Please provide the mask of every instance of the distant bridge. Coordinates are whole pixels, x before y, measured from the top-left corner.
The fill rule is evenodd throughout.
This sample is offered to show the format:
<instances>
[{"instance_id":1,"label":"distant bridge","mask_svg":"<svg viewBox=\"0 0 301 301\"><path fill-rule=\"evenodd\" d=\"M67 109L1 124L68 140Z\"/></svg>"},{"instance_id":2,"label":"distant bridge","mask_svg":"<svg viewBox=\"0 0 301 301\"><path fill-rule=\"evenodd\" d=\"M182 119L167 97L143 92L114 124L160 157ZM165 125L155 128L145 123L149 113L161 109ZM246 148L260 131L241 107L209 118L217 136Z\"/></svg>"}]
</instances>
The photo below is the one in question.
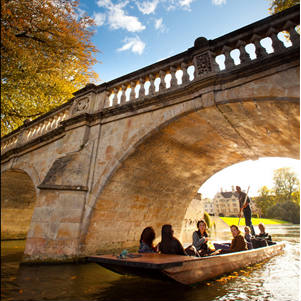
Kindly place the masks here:
<instances>
[{"instance_id":1,"label":"distant bridge","mask_svg":"<svg viewBox=\"0 0 301 301\"><path fill-rule=\"evenodd\" d=\"M118 248L127 248L138 245L139 235L145 226L152 225L159 236L162 224L170 223L174 226L176 236L180 238L184 230L189 205L200 186L212 175L230 165L250 159L278 156L298 159L300 143L299 134L300 115L299 110L299 35L295 29L299 22L299 5L213 40L198 38L193 47L184 52L134 72L98 86L91 84L76 92L70 101L56 109L22 126L2 139L1 146L3 231L11 229L27 232L25 260L61 260L98 252L103 252ZM288 46L278 39L277 34L283 31L287 31ZM271 44L271 52L267 52L261 41L266 38ZM28 220L26 225L16 222L18 215ZM236 52L238 56L234 61L231 55ZM224 66L218 64L224 58Z\"/></svg>"}]
</instances>

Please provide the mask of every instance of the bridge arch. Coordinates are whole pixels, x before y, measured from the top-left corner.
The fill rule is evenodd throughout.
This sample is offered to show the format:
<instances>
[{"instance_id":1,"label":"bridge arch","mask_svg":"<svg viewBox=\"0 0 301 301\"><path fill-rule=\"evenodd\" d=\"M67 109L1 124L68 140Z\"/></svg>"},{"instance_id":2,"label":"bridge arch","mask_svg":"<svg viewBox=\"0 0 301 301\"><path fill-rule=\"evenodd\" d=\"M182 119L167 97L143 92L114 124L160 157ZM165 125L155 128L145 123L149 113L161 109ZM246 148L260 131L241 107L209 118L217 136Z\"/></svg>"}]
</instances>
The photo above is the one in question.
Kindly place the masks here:
<instances>
[{"instance_id":1,"label":"bridge arch","mask_svg":"<svg viewBox=\"0 0 301 301\"><path fill-rule=\"evenodd\" d=\"M25 239L30 228L31 221L38 194L35 183L26 171L16 168L11 168L1 172L1 235L2 239Z\"/></svg>"},{"instance_id":2,"label":"bridge arch","mask_svg":"<svg viewBox=\"0 0 301 301\"><path fill-rule=\"evenodd\" d=\"M159 235L162 224L167 223L173 224L177 236L181 238L183 227L182 222L189 204L200 186L211 176L228 166L247 160L262 157L290 157L295 159L299 157L299 103L292 89L290 94L283 91L277 96L268 96L225 99L219 98L219 102L207 107L201 106L196 109L190 109L181 112L162 123L130 147L131 151L118 161L118 166L107 179L105 186L98 193L93 208L85 240L85 252L94 252L100 249L111 249L136 245L142 230L145 226L152 225Z\"/></svg>"}]
</instances>

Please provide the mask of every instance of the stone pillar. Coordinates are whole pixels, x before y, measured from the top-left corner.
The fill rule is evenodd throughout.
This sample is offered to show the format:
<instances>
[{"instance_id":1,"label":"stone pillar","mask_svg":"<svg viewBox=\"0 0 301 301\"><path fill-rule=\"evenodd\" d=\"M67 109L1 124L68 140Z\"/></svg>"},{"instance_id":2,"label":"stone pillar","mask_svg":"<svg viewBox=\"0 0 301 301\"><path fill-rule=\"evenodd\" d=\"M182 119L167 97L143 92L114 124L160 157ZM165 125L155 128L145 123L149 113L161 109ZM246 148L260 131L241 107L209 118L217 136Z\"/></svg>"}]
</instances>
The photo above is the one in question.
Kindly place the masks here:
<instances>
[{"instance_id":1,"label":"stone pillar","mask_svg":"<svg viewBox=\"0 0 301 301\"><path fill-rule=\"evenodd\" d=\"M54 262L59 261L73 260L78 257L80 226L85 197L86 192L82 189L76 190L76 186L73 190L46 189L41 190L35 207L29 232L27 236L24 260L25 262L42 261Z\"/></svg>"}]
</instances>

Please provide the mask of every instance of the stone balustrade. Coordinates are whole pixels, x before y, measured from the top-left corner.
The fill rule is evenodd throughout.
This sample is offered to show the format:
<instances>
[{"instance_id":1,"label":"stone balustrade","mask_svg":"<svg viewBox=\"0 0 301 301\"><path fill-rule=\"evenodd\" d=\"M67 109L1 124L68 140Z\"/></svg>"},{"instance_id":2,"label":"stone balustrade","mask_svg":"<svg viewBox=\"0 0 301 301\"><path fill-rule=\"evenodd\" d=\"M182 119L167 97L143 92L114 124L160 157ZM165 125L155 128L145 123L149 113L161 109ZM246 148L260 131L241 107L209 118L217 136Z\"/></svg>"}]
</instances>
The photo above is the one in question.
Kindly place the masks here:
<instances>
[{"instance_id":1,"label":"stone balustrade","mask_svg":"<svg viewBox=\"0 0 301 301\"><path fill-rule=\"evenodd\" d=\"M299 35L296 29L299 25L300 11L294 7L275 15L264 19L213 40L202 38L197 38L193 47L184 52L124 76L98 86L91 84L76 92L73 100L49 114L44 115L4 137L1 143L1 151L2 155L11 149L27 143L52 131L60 126L60 122L76 114L91 113L90 104L90 98L86 95L91 91L104 94L104 101L101 107L97 105L98 110L108 110L126 105L130 103L146 101L155 96L184 87L194 82L223 73L232 71L253 63L262 61L269 57L282 54L286 51L299 46ZM278 38L284 33L283 38L284 42ZM77 104L77 108L72 107L72 103Z\"/></svg>"},{"instance_id":2,"label":"stone balustrade","mask_svg":"<svg viewBox=\"0 0 301 301\"><path fill-rule=\"evenodd\" d=\"M164 92L169 89L174 89L189 83L220 72L230 71L237 68L256 61L262 60L269 56L281 53L291 47L299 47L299 35L295 28L299 25L299 12L288 16L284 12L273 16L250 25L219 38L208 41L204 38L196 39L194 47L176 56L160 62L128 75L128 76L120 78L118 82L115 80L107 84L107 95L104 108L117 106L121 106L129 102L142 100L146 97L152 97ZM281 32L285 43L279 39ZM271 22L266 22L268 18Z\"/></svg>"},{"instance_id":3,"label":"stone balustrade","mask_svg":"<svg viewBox=\"0 0 301 301\"><path fill-rule=\"evenodd\" d=\"M46 114L35 120L31 122L25 122L23 126L19 128L11 134L3 138L1 142L1 153L2 155L10 150L28 143L39 137L40 137L56 129L60 126L60 122L66 119L69 113L69 107L64 106L57 109L50 113Z\"/></svg>"}]
</instances>

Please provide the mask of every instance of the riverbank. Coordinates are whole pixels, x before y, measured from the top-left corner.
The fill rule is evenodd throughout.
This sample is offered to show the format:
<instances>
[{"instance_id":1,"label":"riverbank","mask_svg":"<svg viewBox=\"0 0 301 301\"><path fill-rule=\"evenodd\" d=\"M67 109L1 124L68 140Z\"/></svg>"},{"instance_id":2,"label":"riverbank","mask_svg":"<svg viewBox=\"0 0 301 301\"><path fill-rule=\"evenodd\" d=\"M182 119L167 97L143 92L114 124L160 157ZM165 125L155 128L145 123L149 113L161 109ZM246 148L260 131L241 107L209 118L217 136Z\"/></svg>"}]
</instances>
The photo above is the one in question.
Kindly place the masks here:
<instances>
[{"instance_id":1,"label":"riverbank","mask_svg":"<svg viewBox=\"0 0 301 301\"><path fill-rule=\"evenodd\" d=\"M289 225L292 224L286 221L276 219L258 218L252 218L252 222L253 226L257 226L259 223L263 223L265 225L280 225L285 224ZM232 225L238 225L239 218L237 217L220 217L220 219L224 221L227 225L231 226ZM245 226L245 219L242 217L240 221L240 226Z\"/></svg>"}]
</instances>

